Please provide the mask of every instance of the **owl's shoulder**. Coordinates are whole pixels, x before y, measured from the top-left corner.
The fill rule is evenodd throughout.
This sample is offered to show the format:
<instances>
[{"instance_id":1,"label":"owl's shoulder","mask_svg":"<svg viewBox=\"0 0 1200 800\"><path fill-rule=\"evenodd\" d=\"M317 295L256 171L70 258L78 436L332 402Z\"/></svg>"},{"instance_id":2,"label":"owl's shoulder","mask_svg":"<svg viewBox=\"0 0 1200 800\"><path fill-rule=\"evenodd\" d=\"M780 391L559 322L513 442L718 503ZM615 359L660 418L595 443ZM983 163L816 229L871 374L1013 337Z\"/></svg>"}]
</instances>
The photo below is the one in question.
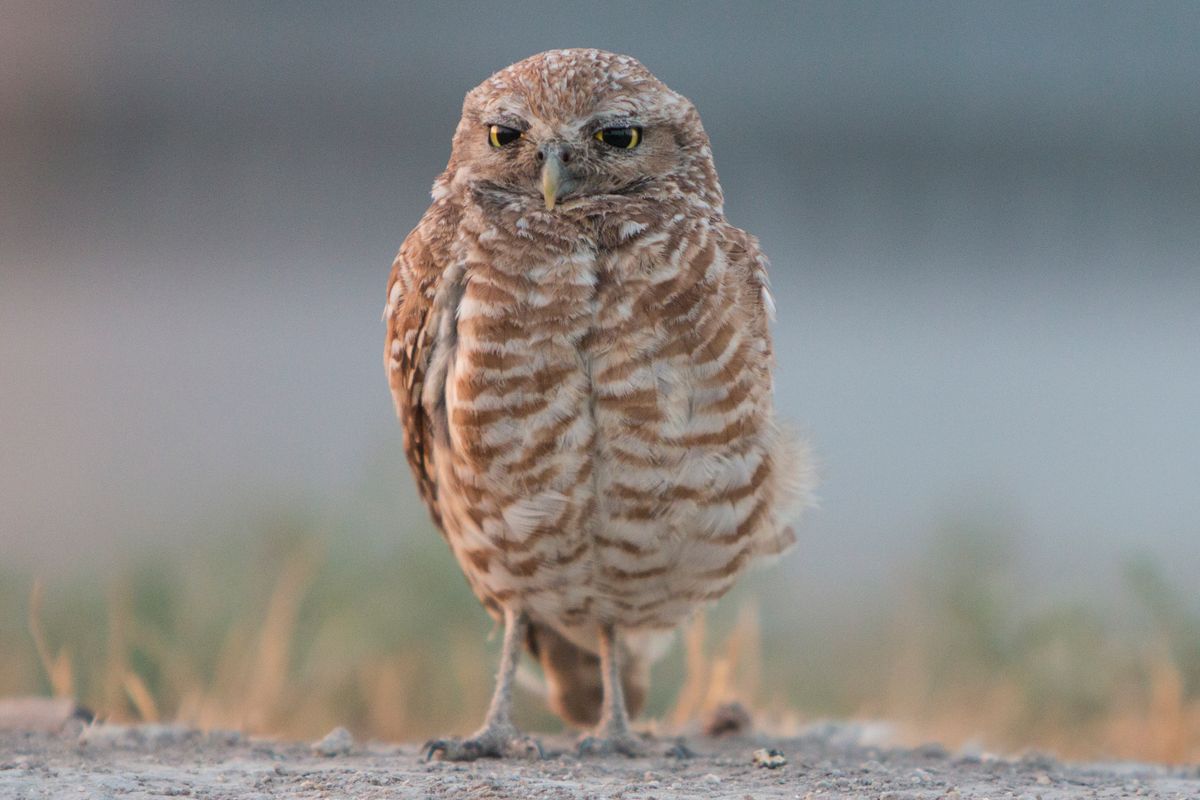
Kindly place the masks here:
<instances>
[{"instance_id":1,"label":"owl's shoulder","mask_svg":"<svg viewBox=\"0 0 1200 800\"><path fill-rule=\"evenodd\" d=\"M428 208L417 225L404 240L396 260L395 268L410 273L412 277L425 278L444 269L450 258L450 249L458 231L463 212L462 205L450 196L436 201Z\"/></svg>"}]
</instances>

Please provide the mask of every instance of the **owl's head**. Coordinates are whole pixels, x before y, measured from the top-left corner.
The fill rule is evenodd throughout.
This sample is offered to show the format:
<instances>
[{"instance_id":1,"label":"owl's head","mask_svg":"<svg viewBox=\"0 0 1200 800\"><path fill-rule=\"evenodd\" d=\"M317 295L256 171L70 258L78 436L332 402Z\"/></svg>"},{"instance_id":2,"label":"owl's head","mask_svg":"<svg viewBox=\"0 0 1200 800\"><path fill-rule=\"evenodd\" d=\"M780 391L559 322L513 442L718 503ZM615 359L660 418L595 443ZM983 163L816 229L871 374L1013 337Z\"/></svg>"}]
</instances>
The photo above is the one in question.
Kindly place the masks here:
<instances>
[{"instance_id":1,"label":"owl's head","mask_svg":"<svg viewBox=\"0 0 1200 800\"><path fill-rule=\"evenodd\" d=\"M719 211L722 202L708 140L691 101L669 89L633 58L593 49L553 50L530 57L500 71L467 94L454 139L450 163L442 181L510 206L543 207L548 211L635 200L654 201L686 195Z\"/></svg>"}]
</instances>

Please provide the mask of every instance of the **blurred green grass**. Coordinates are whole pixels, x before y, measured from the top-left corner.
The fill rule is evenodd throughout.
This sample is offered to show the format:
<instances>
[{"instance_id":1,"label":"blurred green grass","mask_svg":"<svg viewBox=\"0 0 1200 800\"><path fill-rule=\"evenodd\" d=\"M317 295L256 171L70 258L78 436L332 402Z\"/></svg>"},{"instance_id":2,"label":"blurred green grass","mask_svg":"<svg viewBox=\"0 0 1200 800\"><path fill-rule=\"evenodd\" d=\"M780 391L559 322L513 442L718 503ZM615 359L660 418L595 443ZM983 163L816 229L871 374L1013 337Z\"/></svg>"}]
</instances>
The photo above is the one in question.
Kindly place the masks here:
<instances>
[{"instance_id":1,"label":"blurred green grass","mask_svg":"<svg viewBox=\"0 0 1200 800\"><path fill-rule=\"evenodd\" d=\"M125 554L115 574L46 579L8 569L0 577L0 694L71 694L103 717L116 720L175 719L208 728L227 727L298 738L316 738L335 725L347 725L359 736L408 741L475 728L487 703L498 645L493 624L474 600L441 538L419 522L387 546L354 537L350 526L295 512L265 513L190 550L142 549ZM896 722L901 741L967 743L1011 752L1033 747L1081 758L1116 757L1175 762L1200 760L1200 619L1193 594L1170 585L1152 562L1133 558L1106 605L1067 599L1042 603L1020 574L1016 545L1003 531L959 520L932 536L923 555L905 568L908 577L849 615L831 634L794 613L792 574L780 567L754 573L714 609L686 629L681 643L657 666L649 711L661 729L680 729L720 702L737 699L754 709L760 726L783 733L820 717L884 718ZM536 730L557 730L558 722L527 696L520 701L522 723Z\"/></svg>"}]
</instances>

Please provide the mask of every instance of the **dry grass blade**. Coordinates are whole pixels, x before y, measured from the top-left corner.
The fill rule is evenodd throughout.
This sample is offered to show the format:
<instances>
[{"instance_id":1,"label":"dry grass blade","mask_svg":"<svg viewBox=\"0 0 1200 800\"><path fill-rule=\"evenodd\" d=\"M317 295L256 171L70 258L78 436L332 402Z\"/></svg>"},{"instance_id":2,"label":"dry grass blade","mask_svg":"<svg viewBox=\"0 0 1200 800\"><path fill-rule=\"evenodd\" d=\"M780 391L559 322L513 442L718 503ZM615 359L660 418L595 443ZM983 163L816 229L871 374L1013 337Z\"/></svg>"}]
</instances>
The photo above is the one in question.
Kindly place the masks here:
<instances>
[{"instance_id":1,"label":"dry grass blade","mask_svg":"<svg viewBox=\"0 0 1200 800\"><path fill-rule=\"evenodd\" d=\"M132 702L142 722L158 722L160 717L157 705L142 679L136 673L129 673L124 677L123 686L125 691Z\"/></svg>"},{"instance_id":2,"label":"dry grass blade","mask_svg":"<svg viewBox=\"0 0 1200 800\"><path fill-rule=\"evenodd\" d=\"M301 551L288 559L275 585L259 635L253 668L243 701L246 712L245 726L253 731L268 730L279 723L283 708L282 702L289 690L289 663L300 605L317 570L317 557L306 551Z\"/></svg>"},{"instance_id":3,"label":"dry grass blade","mask_svg":"<svg viewBox=\"0 0 1200 800\"><path fill-rule=\"evenodd\" d=\"M55 697L74 697L74 680L70 657L67 649L60 650L57 656L52 656L41 624L41 617L43 597L43 584L39 578L35 578L30 591L28 623L29 630L34 642L37 654Z\"/></svg>"},{"instance_id":4,"label":"dry grass blade","mask_svg":"<svg viewBox=\"0 0 1200 800\"><path fill-rule=\"evenodd\" d=\"M704 610L699 610L684 629L683 637L685 649L686 676L671 712L667 715L671 726L676 729L682 728L687 722L696 718L702 707L709 679L709 667L706 655L707 616Z\"/></svg>"}]
</instances>

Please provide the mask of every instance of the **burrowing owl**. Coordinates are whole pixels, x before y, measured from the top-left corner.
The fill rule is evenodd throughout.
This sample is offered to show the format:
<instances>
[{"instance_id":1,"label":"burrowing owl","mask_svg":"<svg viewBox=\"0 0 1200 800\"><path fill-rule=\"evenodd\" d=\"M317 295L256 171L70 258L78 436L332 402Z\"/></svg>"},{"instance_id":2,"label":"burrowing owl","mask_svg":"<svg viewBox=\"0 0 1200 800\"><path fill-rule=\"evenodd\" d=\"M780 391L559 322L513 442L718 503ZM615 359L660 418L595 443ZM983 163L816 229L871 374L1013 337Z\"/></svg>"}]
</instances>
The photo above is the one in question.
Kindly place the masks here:
<instances>
[{"instance_id":1,"label":"burrowing owl","mask_svg":"<svg viewBox=\"0 0 1200 800\"><path fill-rule=\"evenodd\" d=\"M535 743L519 736L510 719L511 684L523 644L541 660L553 708L575 725L599 725L584 750L637 752L628 719L644 702L650 658L659 641L698 606L721 597L753 558L783 552L794 538L786 518L804 502L808 467L800 443L780 430L773 415L767 264L753 237L726 222L707 135L693 106L628 56L581 48L541 53L498 72L466 95L448 166L432 186L433 203L401 247L391 275L387 308L387 368L410 463L425 501L479 600L506 625L501 668L485 726L469 739L432 742L429 749L453 760L528 752Z\"/></svg>"}]
</instances>

